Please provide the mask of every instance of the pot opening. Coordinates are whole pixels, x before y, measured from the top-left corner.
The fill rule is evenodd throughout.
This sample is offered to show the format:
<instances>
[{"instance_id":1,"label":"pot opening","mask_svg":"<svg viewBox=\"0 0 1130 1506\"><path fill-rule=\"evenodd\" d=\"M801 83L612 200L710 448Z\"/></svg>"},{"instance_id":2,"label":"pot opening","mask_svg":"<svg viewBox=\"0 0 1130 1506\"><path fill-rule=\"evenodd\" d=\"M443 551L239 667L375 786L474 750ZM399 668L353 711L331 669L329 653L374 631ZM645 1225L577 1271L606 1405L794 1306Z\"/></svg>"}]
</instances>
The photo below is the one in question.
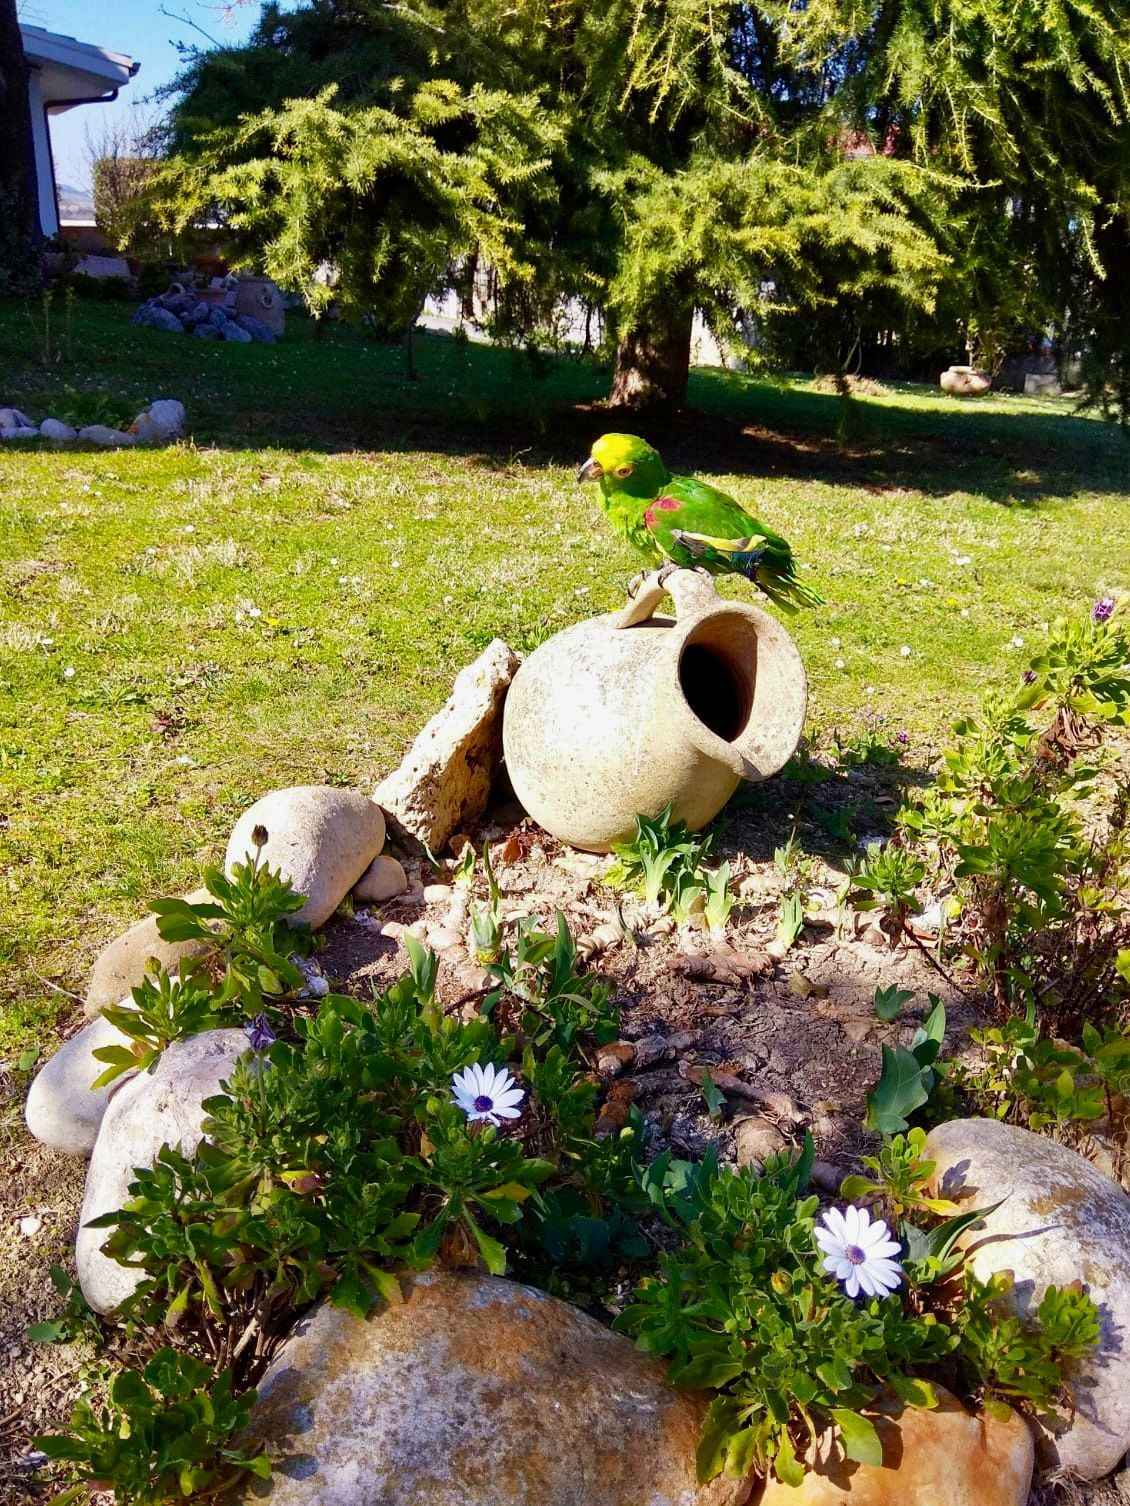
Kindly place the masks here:
<instances>
[{"instance_id":1,"label":"pot opening","mask_svg":"<svg viewBox=\"0 0 1130 1506\"><path fill-rule=\"evenodd\" d=\"M679 675L680 687L691 711L715 734L728 742L736 741L746 729L753 706L757 667L757 633L747 618L723 613L710 617L692 631L680 654Z\"/></svg>"}]
</instances>

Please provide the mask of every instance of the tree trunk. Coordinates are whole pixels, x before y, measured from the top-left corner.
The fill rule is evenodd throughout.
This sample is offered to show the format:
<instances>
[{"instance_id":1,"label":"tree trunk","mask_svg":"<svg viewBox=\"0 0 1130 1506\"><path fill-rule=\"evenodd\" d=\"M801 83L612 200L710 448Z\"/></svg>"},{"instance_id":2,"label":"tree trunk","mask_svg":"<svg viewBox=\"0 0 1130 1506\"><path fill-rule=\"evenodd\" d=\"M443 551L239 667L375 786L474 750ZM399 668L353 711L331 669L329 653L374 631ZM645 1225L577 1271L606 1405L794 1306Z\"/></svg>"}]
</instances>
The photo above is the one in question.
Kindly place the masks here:
<instances>
[{"instance_id":1,"label":"tree trunk","mask_svg":"<svg viewBox=\"0 0 1130 1506\"><path fill-rule=\"evenodd\" d=\"M656 309L620 340L617 350L616 365L610 395L610 404L640 411L671 410L680 406L685 399L688 384L693 307L676 307L668 309Z\"/></svg>"},{"instance_id":2,"label":"tree trunk","mask_svg":"<svg viewBox=\"0 0 1130 1506\"><path fill-rule=\"evenodd\" d=\"M15 0L0 0L0 294L36 291L42 283L38 252L39 232L37 186L28 91L29 68L24 54Z\"/></svg>"}]
</instances>

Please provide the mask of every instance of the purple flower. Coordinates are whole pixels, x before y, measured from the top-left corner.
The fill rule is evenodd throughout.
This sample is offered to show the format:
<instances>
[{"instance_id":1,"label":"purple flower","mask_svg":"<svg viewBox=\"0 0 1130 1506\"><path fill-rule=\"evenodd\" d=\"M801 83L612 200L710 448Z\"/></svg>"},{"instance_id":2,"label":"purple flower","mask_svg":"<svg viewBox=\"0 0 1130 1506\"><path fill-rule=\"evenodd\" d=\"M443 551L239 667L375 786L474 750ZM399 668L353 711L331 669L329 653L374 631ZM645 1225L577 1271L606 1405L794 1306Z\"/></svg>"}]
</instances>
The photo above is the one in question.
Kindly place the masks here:
<instances>
[{"instance_id":1,"label":"purple flower","mask_svg":"<svg viewBox=\"0 0 1130 1506\"><path fill-rule=\"evenodd\" d=\"M1115 607L1115 601L1113 597L1107 595L1100 598L1094 605L1091 612L1092 620L1098 624L1107 622L1113 614Z\"/></svg>"},{"instance_id":2,"label":"purple flower","mask_svg":"<svg viewBox=\"0 0 1130 1506\"><path fill-rule=\"evenodd\" d=\"M244 1027L252 1050L265 1051L277 1041L277 1036L271 1027L265 1014L260 1012Z\"/></svg>"},{"instance_id":3,"label":"purple flower","mask_svg":"<svg viewBox=\"0 0 1130 1506\"><path fill-rule=\"evenodd\" d=\"M896 738L899 745L905 747L909 745L910 741L910 736L908 732L904 730L902 730L897 733Z\"/></svg>"},{"instance_id":4,"label":"purple flower","mask_svg":"<svg viewBox=\"0 0 1130 1506\"><path fill-rule=\"evenodd\" d=\"M1036 672L1031 669L1023 671L1022 680L1022 684L1029 685L1036 683L1037 678Z\"/></svg>"}]
</instances>

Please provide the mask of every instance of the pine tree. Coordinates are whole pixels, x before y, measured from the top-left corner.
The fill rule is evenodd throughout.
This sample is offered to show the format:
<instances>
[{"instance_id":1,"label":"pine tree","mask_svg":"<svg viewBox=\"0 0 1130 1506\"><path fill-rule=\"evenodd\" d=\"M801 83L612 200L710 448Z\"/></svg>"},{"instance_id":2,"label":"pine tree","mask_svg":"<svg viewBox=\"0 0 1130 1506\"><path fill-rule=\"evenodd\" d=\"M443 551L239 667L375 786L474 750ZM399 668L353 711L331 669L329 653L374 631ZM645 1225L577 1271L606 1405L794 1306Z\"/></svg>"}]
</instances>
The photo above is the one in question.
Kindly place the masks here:
<instances>
[{"instance_id":1,"label":"pine tree","mask_svg":"<svg viewBox=\"0 0 1130 1506\"><path fill-rule=\"evenodd\" d=\"M634 406L679 403L685 394L693 311L724 328L739 309L828 329L846 346L867 323L910 330L965 309L964 324L998 345L1009 319L1065 313L1065 266L1071 267L1073 304L1106 308L1100 241L1126 219L1130 16L1122 0L786 0L718 7L702 0L418 0L411 8L363 0L317 0L293 13L269 4L248 47L197 55L181 80L172 116L170 205L181 218L219 214L271 272L320 298L318 268L335 267L338 297L393 331L412 322L423 298L461 258L491 265L497 288L496 331L524 336L570 296L601 309L618 346L612 400Z\"/></svg>"}]
</instances>

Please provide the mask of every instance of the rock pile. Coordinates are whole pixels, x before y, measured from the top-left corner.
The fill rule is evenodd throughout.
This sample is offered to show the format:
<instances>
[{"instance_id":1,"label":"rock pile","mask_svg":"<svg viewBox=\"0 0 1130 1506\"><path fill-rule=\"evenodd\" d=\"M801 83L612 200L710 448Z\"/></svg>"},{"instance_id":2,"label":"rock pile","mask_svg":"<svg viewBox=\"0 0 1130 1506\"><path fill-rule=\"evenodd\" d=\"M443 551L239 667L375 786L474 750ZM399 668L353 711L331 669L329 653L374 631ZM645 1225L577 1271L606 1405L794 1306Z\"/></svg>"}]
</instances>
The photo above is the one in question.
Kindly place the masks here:
<instances>
[{"instance_id":1,"label":"rock pile","mask_svg":"<svg viewBox=\"0 0 1130 1506\"><path fill-rule=\"evenodd\" d=\"M12 407L0 407L0 441L41 438L54 442L82 441L105 447L121 447L136 444L164 444L183 436L187 417L184 405L176 399L158 399L137 415L127 430L119 430L103 424L93 424L78 429L55 417L47 417L39 425L20 410Z\"/></svg>"},{"instance_id":2,"label":"rock pile","mask_svg":"<svg viewBox=\"0 0 1130 1506\"><path fill-rule=\"evenodd\" d=\"M138 308L131 322L135 325L181 334L189 334L205 340L224 340L237 343L274 343L278 336L264 322L253 315L237 312L198 298L194 292L181 290L179 284L175 289L149 299Z\"/></svg>"}]
</instances>

